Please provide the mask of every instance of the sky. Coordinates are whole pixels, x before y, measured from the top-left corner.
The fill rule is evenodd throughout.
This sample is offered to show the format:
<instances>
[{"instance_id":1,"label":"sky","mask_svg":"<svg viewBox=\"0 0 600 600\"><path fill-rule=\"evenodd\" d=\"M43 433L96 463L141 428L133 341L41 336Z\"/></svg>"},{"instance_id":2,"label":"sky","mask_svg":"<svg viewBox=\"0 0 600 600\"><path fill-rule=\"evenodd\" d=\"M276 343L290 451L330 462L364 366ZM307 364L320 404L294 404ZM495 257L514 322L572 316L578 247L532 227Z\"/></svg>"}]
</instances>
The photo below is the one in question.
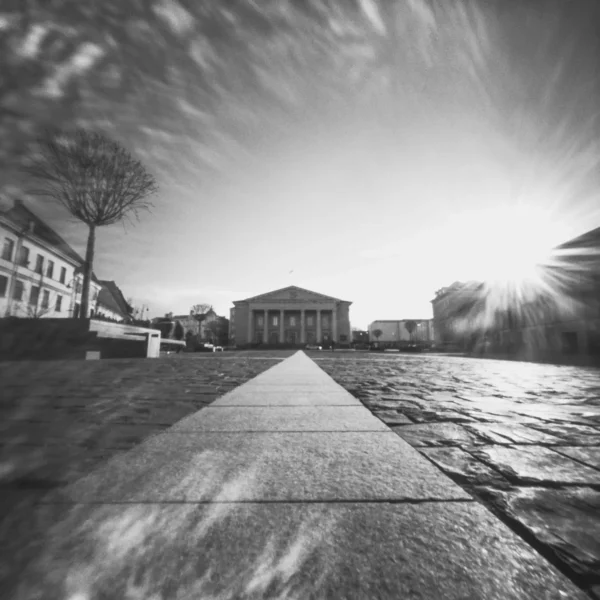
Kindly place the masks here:
<instances>
[{"instance_id":1,"label":"sky","mask_svg":"<svg viewBox=\"0 0 600 600\"><path fill-rule=\"evenodd\" d=\"M149 317L187 313L194 303L208 303L227 317L233 301L293 285L351 301L351 326L363 328L376 319L429 319L435 291L458 280L482 279L536 260L553 246L599 225L600 43L593 22L600 14L591 2L521 1L433 4L423 0L393 3L374 0L315 3L311 13L298 10L299 3L248 3L245 12L195 13L188 3L157 1L154 22L137 21L116 62L109 60L117 35L89 41L81 24L80 55L45 85L59 98L68 76L79 80L75 100L57 105L56 119L94 127L119 140L155 174L160 187L151 212L132 225L114 225L98 231L95 271L99 278L114 280L135 304L149 307ZM47 199L30 198L31 206L54 225L83 255L87 230ZM31 33L26 52L36 58Z\"/></svg>"}]
</instances>

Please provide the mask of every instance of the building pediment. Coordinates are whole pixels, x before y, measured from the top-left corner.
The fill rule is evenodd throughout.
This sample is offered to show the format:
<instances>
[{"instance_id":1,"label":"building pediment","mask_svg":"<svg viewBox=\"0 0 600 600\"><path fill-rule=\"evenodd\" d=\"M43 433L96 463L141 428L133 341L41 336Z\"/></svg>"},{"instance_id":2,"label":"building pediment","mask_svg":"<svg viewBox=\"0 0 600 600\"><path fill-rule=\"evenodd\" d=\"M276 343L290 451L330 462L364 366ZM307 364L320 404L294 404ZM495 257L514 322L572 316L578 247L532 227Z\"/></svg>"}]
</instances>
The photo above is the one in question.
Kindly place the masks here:
<instances>
[{"instance_id":1,"label":"building pediment","mask_svg":"<svg viewBox=\"0 0 600 600\"><path fill-rule=\"evenodd\" d=\"M245 299L243 302L303 302L307 301L320 302L339 302L340 299L318 293L295 286L288 286L288 287L277 290Z\"/></svg>"}]
</instances>

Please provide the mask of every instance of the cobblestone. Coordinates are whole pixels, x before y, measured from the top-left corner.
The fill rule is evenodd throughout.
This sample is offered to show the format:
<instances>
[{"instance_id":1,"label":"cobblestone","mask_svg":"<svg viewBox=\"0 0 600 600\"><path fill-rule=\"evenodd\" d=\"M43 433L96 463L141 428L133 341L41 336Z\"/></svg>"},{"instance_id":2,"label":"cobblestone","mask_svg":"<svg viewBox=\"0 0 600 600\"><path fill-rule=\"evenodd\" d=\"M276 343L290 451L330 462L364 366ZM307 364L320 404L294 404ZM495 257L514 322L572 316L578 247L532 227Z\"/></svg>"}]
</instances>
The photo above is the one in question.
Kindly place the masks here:
<instances>
[{"instance_id":1,"label":"cobblestone","mask_svg":"<svg viewBox=\"0 0 600 600\"><path fill-rule=\"evenodd\" d=\"M490 360L479 360L455 356L342 353L326 356L315 353L311 356L329 374L436 465L483 502L591 595L600 598L600 371L596 369ZM399 425L397 413L404 415L415 424Z\"/></svg>"},{"instance_id":2,"label":"cobblestone","mask_svg":"<svg viewBox=\"0 0 600 600\"><path fill-rule=\"evenodd\" d=\"M283 359L283 354L259 357L255 352L251 357L248 352L217 355L173 355L154 360L133 360L14 362L0 363L0 380L4 383L0 404L0 491L46 489L71 482L117 453L127 450L199 409Z\"/></svg>"}]
</instances>

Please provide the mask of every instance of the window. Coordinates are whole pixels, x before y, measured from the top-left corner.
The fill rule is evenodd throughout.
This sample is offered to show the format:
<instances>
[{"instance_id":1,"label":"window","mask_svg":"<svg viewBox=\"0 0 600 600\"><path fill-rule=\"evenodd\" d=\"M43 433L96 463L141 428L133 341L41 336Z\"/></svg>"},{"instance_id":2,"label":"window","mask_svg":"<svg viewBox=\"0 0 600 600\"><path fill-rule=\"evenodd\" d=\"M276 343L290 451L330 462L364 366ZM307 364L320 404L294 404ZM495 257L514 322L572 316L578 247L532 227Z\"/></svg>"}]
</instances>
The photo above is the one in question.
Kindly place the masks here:
<instances>
[{"instance_id":1,"label":"window","mask_svg":"<svg viewBox=\"0 0 600 600\"><path fill-rule=\"evenodd\" d=\"M60 277L59 282L62 284L64 284L66 280L66 269L65 267L61 267Z\"/></svg>"},{"instance_id":2,"label":"window","mask_svg":"<svg viewBox=\"0 0 600 600\"><path fill-rule=\"evenodd\" d=\"M313 326L313 317L311 316L307 316L306 318L307 326Z\"/></svg>"},{"instance_id":3,"label":"window","mask_svg":"<svg viewBox=\"0 0 600 600\"><path fill-rule=\"evenodd\" d=\"M259 316L257 319L257 324L260 328L261 327L263 326L263 316Z\"/></svg>"},{"instance_id":4,"label":"window","mask_svg":"<svg viewBox=\"0 0 600 600\"><path fill-rule=\"evenodd\" d=\"M14 247L14 243L12 239L5 238L2 253L2 258L5 260L12 261Z\"/></svg>"},{"instance_id":5,"label":"window","mask_svg":"<svg viewBox=\"0 0 600 600\"><path fill-rule=\"evenodd\" d=\"M56 299L55 310L56 312L60 312L62 307L62 297L61 295L57 295Z\"/></svg>"},{"instance_id":6,"label":"window","mask_svg":"<svg viewBox=\"0 0 600 600\"><path fill-rule=\"evenodd\" d=\"M323 315L322 318L322 325L325 329L326 328L329 326L329 317L325 315Z\"/></svg>"},{"instance_id":7,"label":"window","mask_svg":"<svg viewBox=\"0 0 600 600\"><path fill-rule=\"evenodd\" d=\"M15 281L15 286L13 292L13 298L14 300L21 301L23 297L24 289L24 285L22 281L18 280Z\"/></svg>"},{"instance_id":8,"label":"window","mask_svg":"<svg viewBox=\"0 0 600 600\"><path fill-rule=\"evenodd\" d=\"M345 334L341 334L339 338L340 340L340 342L346 342L347 340L347 336Z\"/></svg>"},{"instance_id":9,"label":"window","mask_svg":"<svg viewBox=\"0 0 600 600\"><path fill-rule=\"evenodd\" d=\"M19 252L19 256L18 261L19 266L23 266L27 267L29 264L29 248L22 246L21 247Z\"/></svg>"},{"instance_id":10,"label":"window","mask_svg":"<svg viewBox=\"0 0 600 600\"><path fill-rule=\"evenodd\" d=\"M8 286L8 278L4 276L0 275L0 297L5 297L7 292Z\"/></svg>"},{"instance_id":11,"label":"window","mask_svg":"<svg viewBox=\"0 0 600 600\"><path fill-rule=\"evenodd\" d=\"M51 259L50 261L49 259L46 272L46 277L51 278L53 277L54 263Z\"/></svg>"},{"instance_id":12,"label":"window","mask_svg":"<svg viewBox=\"0 0 600 600\"><path fill-rule=\"evenodd\" d=\"M32 286L30 292L29 304L33 306L37 306L39 298L40 291L40 287L38 286Z\"/></svg>"},{"instance_id":13,"label":"window","mask_svg":"<svg viewBox=\"0 0 600 600\"><path fill-rule=\"evenodd\" d=\"M42 309L48 309L49 305L49 294L50 296L49 290L43 290L42 301L42 306L41 304Z\"/></svg>"},{"instance_id":14,"label":"window","mask_svg":"<svg viewBox=\"0 0 600 600\"><path fill-rule=\"evenodd\" d=\"M272 322L273 326L278 326L278 316L273 316L273 318Z\"/></svg>"},{"instance_id":15,"label":"window","mask_svg":"<svg viewBox=\"0 0 600 600\"><path fill-rule=\"evenodd\" d=\"M36 264L35 269L36 273L43 274L43 265L44 259L42 255L38 254L36 258Z\"/></svg>"},{"instance_id":16,"label":"window","mask_svg":"<svg viewBox=\"0 0 600 600\"><path fill-rule=\"evenodd\" d=\"M289 323L291 327L297 326L296 325L296 317L294 316L290 316Z\"/></svg>"}]
</instances>

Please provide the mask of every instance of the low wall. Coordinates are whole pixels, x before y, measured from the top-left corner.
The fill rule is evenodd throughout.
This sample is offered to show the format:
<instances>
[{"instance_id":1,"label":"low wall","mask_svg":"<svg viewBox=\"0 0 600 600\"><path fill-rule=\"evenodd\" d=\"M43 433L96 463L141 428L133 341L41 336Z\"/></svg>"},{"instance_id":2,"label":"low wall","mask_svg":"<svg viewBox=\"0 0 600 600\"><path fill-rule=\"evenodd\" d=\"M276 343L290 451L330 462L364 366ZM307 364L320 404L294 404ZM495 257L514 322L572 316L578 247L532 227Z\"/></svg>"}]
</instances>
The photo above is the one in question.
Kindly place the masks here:
<instances>
[{"instance_id":1,"label":"low wall","mask_svg":"<svg viewBox=\"0 0 600 600\"><path fill-rule=\"evenodd\" d=\"M160 335L148 352L148 340L136 338L133 334L144 335L160 333L153 330L138 327L88 319L84 320L74 319L35 319L5 318L0 320L0 360L42 360L85 359L88 352L98 352L101 358L145 358L149 356L159 356Z\"/></svg>"}]
</instances>

